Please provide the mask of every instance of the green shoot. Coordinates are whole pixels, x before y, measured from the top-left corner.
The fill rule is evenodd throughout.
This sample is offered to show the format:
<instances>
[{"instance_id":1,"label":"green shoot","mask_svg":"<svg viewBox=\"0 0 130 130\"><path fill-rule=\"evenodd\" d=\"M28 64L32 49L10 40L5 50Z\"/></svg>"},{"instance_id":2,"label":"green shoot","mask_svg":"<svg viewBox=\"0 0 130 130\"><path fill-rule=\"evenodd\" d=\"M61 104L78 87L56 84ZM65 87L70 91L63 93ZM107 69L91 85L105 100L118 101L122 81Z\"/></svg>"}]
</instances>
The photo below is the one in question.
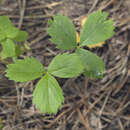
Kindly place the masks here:
<instances>
[{"instance_id":1,"label":"green shoot","mask_svg":"<svg viewBox=\"0 0 130 130\"><path fill-rule=\"evenodd\" d=\"M33 93L33 104L35 104L37 109L38 109L44 114L48 113L49 114L53 113L56 114L59 108L61 108L62 104L64 100L63 92L54 76L61 78L71 78L79 76L82 72L86 77L95 79L102 78L105 70L105 66L103 60L95 54L89 51L82 48L84 46L96 46L98 43L103 42L111 37L114 33L114 28L112 20L107 20L108 14L100 11L90 14L83 27L80 36L80 40L76 40L76 30L74 26L69 18L60 14L56 16L54 16L54 20L49 19L49 27L47 31L51 37L51 41L55 44L57 48L64 50L74 49L76 51L72 54L67 53L61 54L56 55L49 65L47 70L45 70L44 66L38 61L34 58L25 57L23 60L15 59L14 63L8 65L8 69L6 71L6 76L11 80L18 82L25 82L33 80L40 78ZM16 53L15 48L19 49L19 47L15 47L13 43L14 41L19 42L23 41L27 39L27 34L22 31L17 30L10 22L7 17L1 17L0 20L0 40L3 47L3 52L1 52L4 59L9 56L13 57ZM6 26L2 22L6 18ZM7 53L5 48L8 48L8 53ZM4 29L1 28L2 23ZM8 33L4 31L6 29ZM10 33L14 31L14 34ZM18 50L17 55L19 55Z\"/></svg>"},{"instance_id":2,"label":"green shoot","mask_svg":"<svg viewBox=\"0 0 130 130\"><path fill-rule=\"evenodd\" d=\"M7 16L0 16L0 43L2 46L2 52L1 50L0 55L3 60L7 58L12 57L10 58L17 57L18 55L18 50L15 49L17 49L16 45L17 46L16 42L22 42L26 40L27 40L28 36L28 33L24 31L21 31L12 24L10 20ZM21 54L20 51L19 54Z\"/></svg>"}]
</instances>

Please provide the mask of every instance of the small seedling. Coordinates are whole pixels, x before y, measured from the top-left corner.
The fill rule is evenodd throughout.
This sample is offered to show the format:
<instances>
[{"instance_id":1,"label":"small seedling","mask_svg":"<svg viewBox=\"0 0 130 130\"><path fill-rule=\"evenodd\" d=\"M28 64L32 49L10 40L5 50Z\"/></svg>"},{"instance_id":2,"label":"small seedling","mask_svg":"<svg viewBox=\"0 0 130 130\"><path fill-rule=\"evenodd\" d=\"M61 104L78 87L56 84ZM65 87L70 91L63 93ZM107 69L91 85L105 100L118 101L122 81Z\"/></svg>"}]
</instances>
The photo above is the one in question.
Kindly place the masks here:
<instances>
[{"instance_id":1,"label":"small seedling","mask_svg":"<svg viewBox=\"0 0 130 130\"><path fill-rule=\"evenodd\" d=\"M24 31L22 31L17 28L11 23L10 19L6 16L0 16L0 43L2 47L2 51L0 53L1 59L3 60L10 57L11 58L17 57L18 56L23 53L23 47L19 45L18 46L18 42L22 42L26 40L27 40L28 36L28 33Z\"/></svg>"},{"instance_id":2,"label":"small seedling","mask_svg":"<svg viewBox=\"0 0 130 130\"><path fill-rule=\"evenodd\" d=\"M49 27L47 31L51 37L51 41L56 44L56 47L63 50L70 50L72 49L76 51L71 54L67 53L59 54L53 58L49 65L47 71L41 63L34 58L26 57L22 60L18 59L12 64L8 64L8 68L6 71L6 76L11 80L18 82L25 82L33 80L40 78L33 93L33 102L40 111L44 114L48 113L49 114L53 113L56 114L59 108L61 108L63 101L64 103L64 98L62 90L59 85L55 77L64 78L71 78L79 76L82 72L87 78L102 78L105 68L105 66L101 58L96 55L88 50L81 48L86 46L91 48L95 46L100 43L102 43L106 40L113 36L114 32L114 28L112 20L107 19L109 13L98 11L89 15L83 26L80 35L80 39L79 37L77 41L77 34L74 26L69 18L60 14L56 16L49 20ZM12 38L16 38L16 34L10 37ZM0 39L6 39L4 37Z\"/></svg>"}]
</instances>

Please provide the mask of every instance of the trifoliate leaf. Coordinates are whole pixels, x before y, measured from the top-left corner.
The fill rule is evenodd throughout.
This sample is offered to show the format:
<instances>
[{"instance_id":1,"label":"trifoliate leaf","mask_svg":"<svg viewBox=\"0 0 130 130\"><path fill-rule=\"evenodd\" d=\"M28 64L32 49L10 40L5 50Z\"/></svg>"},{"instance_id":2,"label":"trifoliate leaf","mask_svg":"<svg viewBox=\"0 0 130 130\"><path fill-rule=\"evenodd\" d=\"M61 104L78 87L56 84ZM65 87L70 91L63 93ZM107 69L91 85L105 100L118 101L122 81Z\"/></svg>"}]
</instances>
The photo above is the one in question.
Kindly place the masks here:
<instances>
[{"instance_id":1,"label":"trifoliate leaf","mask_svg":"<svg viewBox=\"0 0 130 130\"><path fill-rule=\"evenodd\" d=\"M0 54L0 55L2 58L3 59L10 57L16 56L15 55L15 45L12 40L8 39L6 40L5 40L1 42L2 46L2 50Z\"/></svg>"},{"instance_id":2,"label":"trifoliate leaf","mask_svg":"<svg viewBox=\"0 0 130 130\"><path fill-rule=\"evenodd\" d=\"M16 36L13 40L15 40L17 42L22 42L28 39L28 33L24 31L19 31Z\"/></svg>"},{"instance_id":3,"label":"trifoliate leaf","mask_svg":"<svg viewBox=\"0 0 130 130\"><path fill-rule=\"evenodd\" d=\"M43 114L48 114L46 113L50 114L52 113L56 114L59 108L61 108L62 103L64 102L64 98L63 95L62 90L59 85L55 78L52 76L48 74L45 75L45 76L41 78L39 82L37 84L33 94L33 102L36 106L36 108L40 110Z\"/></svg>"},{"instance_id":4,"label":"trifoliate leaf","mask_svg":"<svg viewBox=\"0 0 130 130\"><path fill-rule=\"evenodd\" d=\"M42 64L34 58L25 57L25 59L23 60L15 60L17 61L13 64L9 64L8 67L9 68L5 71L7 72L6 76L11 80L13 80L17 82L24 82L33 80L42 76L42 75L45 71L45 70Z\"/></svg>"},{"instance_id":5,"label":"trifoliate leaf","mask_svg":"<svg viewBox=\"0 0 130 130\"><path fill-rule=\"evenodd\" d=\"M107 20L108 14L109 13L98 11L96 12L95 12L89 15L85 23L81 32L80 39L80 46L84 46L85 45L89 46L90 45L99 43L104 41L108 39L113 36L114 32L113 29L114 31L113 21L111 20Z\"/></svg>"},{"instance_id":6,"label":"trifoliate leaf","mask_svg":"<svg viewBox=\"0 0 130 130\"><path fill-rule=\"evenodd\" d=\"M82 62L84 66L84 74L86 77L93 78L102 78L102 76L105 70L105 66L104 63L101 58L100 58L95 54L87 50L79 48L79 50L78 48L76 52L81 58Z\"/></svg>"},{"instance_id":7,"label":"trifoliate leaf","mask_svg":"<svg viewBox=\"0 0 130 130\"><path fill-rule=\"evenodd\" d=\"M52 21L53 20L49 20L49 22L50 26L47 31L48 31L48 32L51 37L51 41L56 44L57 48L67 50L72 49L76 47L76 33L74 25L73 25L71 20L68 17L64 16L63 16L60 14L56 16L54 16L54 20Z\"/></svg>"},{"instance_id":8,"label":"trifoliate leaf","mask_svg":"<svg viewBox=\"0 0 130 130\"><path fill-rule=\"evenodd\" d=\"M63 78L70 78L78 76L79 74L83 72L83 68L82 63L79 57L80 56L78 56L75 54L70 54L64 53L66 54L60 54L55 57L51 62L48 68L48 72L55 76Z\"/></svg>"}]
</instances>

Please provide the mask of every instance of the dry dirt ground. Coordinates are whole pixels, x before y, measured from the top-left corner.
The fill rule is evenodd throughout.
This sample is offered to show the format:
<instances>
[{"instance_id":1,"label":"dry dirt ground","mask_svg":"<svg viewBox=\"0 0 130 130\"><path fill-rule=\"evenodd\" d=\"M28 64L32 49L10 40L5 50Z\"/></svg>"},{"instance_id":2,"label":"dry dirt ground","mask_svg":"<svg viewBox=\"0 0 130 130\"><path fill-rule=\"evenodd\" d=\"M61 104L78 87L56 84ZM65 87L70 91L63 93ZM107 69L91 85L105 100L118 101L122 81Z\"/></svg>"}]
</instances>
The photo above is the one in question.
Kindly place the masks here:
<instances>
[{"instance_id":1,"label":"dry dirt ground","mask_svg":"<svg viewBox=\"0 0 130 130\"><path fill-rule=\"evenodd\" d=\"M130 130L130 0L0 0L0 15L8 15L16 26L22 29L27 31L29 34L29 38L27 41L32 49L31 51L25 53L24 55L33 56L37 58L40 62L47 66L53 57L62 51L55 48L55 45L50 42L48 34L46 32L48 18L50 18L58 13L61 13L65 15L70 17L75 25L78 31L80 27L80 22L82 18L90 13L99 9L110 13L110 18L114 20L115 26L115 34L113 38L107 41L103 47L99 48L91 49L92 52L94 52L101 57L104 61L106 66L106 70L103 79L99 80L94 80L88 79L81 75L77 78L73 79L57 79L62 87L64 93L65 99L64 105L60 111L55 115L50 115L43 116L40 111L36 110L32 104L32 93L35 87L36 81L25 83L15 83L11 81L4 77L3 70L7 67L2 63L0 61L0 124L2 130Z\"/></svg>"}]
</instances>

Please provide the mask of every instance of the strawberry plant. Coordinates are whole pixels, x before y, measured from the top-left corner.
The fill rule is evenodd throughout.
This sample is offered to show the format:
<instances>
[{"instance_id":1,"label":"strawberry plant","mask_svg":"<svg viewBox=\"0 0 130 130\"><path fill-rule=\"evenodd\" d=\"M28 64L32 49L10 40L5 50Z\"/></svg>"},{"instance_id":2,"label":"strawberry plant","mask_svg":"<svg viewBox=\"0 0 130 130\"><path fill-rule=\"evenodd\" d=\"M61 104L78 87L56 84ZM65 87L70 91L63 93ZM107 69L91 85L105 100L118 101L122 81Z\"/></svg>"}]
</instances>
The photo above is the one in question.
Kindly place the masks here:
<instances>
[{"instance_id":1,"label":"strawberry plant","mask_svg":"<svg viewBox=\"0 0 130 130\"><path fill-rule=\"evenodd\" d=\"M37 109L38 109L44 114L48 113L49 114L53 113L56 114L59 108L61 108L63 101L64 103L64 98L62 90L59 85L55 77L64 78L71 78L79 76L82 72L87 78L102 78L105 68L104 61L95 54L83 48L85 46L90 47L88 48L94 47L101 44L106 40L112 37L114 33L114 28L112 20L108 19L108 13L100 11L98 11L89 15L83 26L81 30L80 36L81 37L77 39L78 34L71 20L67 17L60 14L53 17L53 20L49 18L49 27L47 31L51 38L52 43L56 44L56 47L63 50L69 50L73 49L75 53L67 53L59 54L53 58L47 69L38 61L32 57L26 57L22 60L17 58L12 64L8 64L6 72L6 76L11 80L18 82L25 82L33 80L40 78L40 79L36 85L35 89L33 93L33 104L35 104ZM22 39L17 33L15 34L9 33L8 38L12 40L18 39L16 40ZM1 32L1 41L7 39ZM13 28L10 32L16 29Z\"/></svg>"},{"instance_id":2,"label":"strawberry plant","mask_svg":"<svg viewBox=\"0 0 130 130\"><path fill-rule=\"evenodd\" d=\"M22 42L26 40L27 40L28 36L28 33L24 31L22 31L17 28L11 23L10 19L6 16L0 16L0 43L2 47L2 50L0 54L2 60L3 60L10 57L12 58L16 57L22 53L23 53L23 47L18 44L18 42Z\"/></svg>"}]
</instances>

